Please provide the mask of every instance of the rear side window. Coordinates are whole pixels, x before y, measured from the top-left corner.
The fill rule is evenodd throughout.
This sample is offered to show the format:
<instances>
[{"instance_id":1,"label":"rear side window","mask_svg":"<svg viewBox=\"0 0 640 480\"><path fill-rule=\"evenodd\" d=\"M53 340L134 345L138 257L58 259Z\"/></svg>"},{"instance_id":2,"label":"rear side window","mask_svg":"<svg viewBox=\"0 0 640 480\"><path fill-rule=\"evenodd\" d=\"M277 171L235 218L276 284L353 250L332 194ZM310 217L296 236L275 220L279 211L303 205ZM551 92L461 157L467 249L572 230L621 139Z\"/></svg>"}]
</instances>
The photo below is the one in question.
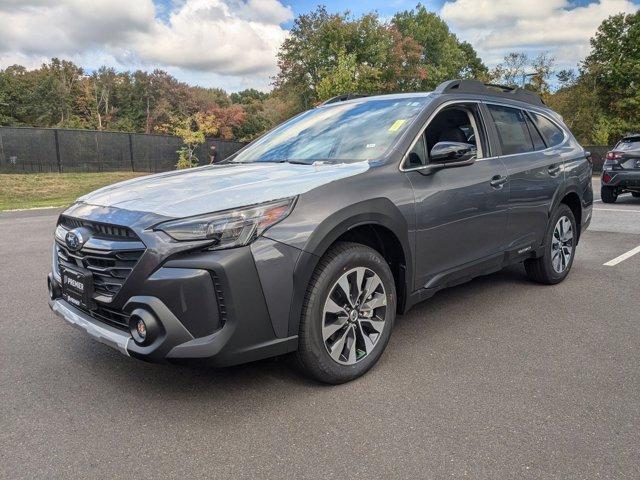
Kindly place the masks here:
<instances>
[{"instance_id":1,"label":"rear side window","mask_svg":"<svg viewBox=\"0 0 640 480\"><path fill-rule=\"evenodd\" d=\"M542 135L548 147L553 147L559 145L564 139L564 134L562 130L547 118L532 112L530 112L532 118L536 126Z\"/></svg>"},{"instance_id":2,"label":"rear side window","mask_svg":"<svg viewBox=\"0 0 640 480\"><path fill-rule=\"evenodd\" d=\"M494 105L487 105L496 127L503 155L507 155L530 152L534 150L532 140L526 122L526 118L523 112L519 109Z\"/></svg>"}]
</instances>

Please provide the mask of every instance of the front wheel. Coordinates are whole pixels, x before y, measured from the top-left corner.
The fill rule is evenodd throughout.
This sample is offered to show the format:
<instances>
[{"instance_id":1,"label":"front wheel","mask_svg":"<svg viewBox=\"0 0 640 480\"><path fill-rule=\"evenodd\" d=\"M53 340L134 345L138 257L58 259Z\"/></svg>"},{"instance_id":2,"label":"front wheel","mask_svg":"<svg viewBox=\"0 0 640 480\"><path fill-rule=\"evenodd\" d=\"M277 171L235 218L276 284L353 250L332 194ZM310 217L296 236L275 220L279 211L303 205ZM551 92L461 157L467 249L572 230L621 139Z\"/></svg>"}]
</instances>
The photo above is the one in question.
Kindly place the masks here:
<instances>
[{"instance_id":1,"label":"front wheel","mask_svg":"<svg viewBox=\"0 0 640 480\"><path fill-rule=\"evenodd\" d=\"M551 219L550 225L545 237L545 246L544 253L540 258L526 260L524 264L527 275L533 280L539 283L550 284L557 284L566 278L573 264L578 232L574 215L571 209L566 204L560 204Z\"/></svg>"},{"instance_id":2,"label":"front wheel","mask_svg":"<svg viewBox=\"0 0 640 480\"><path fill-rule=\"evenodd\" d=\"M604 204L605 203L615 203L618 197L618 195L615 189L611 187L607 187L603 186L602 188L601 186L601 198Z\"/></svg>"},{"instance_id":3,"label":"front wheel","mask_svg":"<svg viewBox=\"0 0 640 480\"><path fill-rule=\"evenodd\" d=\"M396 316L396 295L394 279L388 264L378 252L364 245L344 242L332 247L321 260L313 275L305 298L299 332L298 362L305 373L319 381L332 384L344 383L362 375L376 363L382 354L389 340Z\"/></svg>"}]
</instances>

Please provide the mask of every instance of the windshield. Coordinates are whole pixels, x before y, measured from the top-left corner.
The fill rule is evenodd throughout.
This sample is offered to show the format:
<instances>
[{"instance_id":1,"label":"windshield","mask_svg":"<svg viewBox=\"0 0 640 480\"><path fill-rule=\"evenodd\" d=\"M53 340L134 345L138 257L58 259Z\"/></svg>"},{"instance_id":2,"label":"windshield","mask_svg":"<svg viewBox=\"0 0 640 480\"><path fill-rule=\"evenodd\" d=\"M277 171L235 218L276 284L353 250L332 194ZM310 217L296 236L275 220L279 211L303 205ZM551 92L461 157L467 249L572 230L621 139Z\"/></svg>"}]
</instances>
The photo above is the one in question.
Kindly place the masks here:
<instances>
[{"instance_id":1,"label":"windshield","mask_svg":"<svg viewBox=\"0 0 640 480\"><path fill-rule=\"evenodd\" d=\"M619 142L619 144L614 149L618 151L623 151L640 150L640 138L628 138L630 139L625 139Z\"/></svg>"},{"instance_id":2,"label":"windshield","mask_svg":"<svg viewBox=\"0 0 640 480\"><path fill-rule=\"evenodd\" d=\"M338 103L313 109L291 119L251 144L232 158L231 162L286 162L310 164L318 161L335 162L351 162L375 159L382 156L409 125L428 101L428 96L403 98L367 100L354 102Z\"/></svg>"}]
</instances>

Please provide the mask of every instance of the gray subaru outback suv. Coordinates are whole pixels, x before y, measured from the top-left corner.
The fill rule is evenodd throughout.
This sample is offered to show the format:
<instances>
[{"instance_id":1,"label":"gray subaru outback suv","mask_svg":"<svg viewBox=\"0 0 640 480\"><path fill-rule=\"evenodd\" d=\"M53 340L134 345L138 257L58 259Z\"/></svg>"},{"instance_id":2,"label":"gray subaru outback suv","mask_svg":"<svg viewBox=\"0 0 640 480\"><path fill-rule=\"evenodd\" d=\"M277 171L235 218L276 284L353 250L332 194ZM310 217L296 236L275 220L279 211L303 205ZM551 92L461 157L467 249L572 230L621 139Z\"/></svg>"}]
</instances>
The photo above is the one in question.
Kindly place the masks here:
<instances>
[{"instance_id":1,"label":"gray subaru outback suv","mask_svg":"<svg viewBox=\"0 0 640 480\"><path fill-rule=\"evenodd\" d=\"M557 284L569 274L581 232L589 225L592 209L591 167L583 150L559 117L531 92L456 79L442 84L433 92L355 98L339 97L287 121L219 165L152 175L103 188L80 198L60 216L55 233L52 271L48 278L51 309L60 317L122 353L142 360L177 362L198 359L223 366L294 352L304 372L323 382L342 383L362 375L376 363L388 344L396 316L440 290L521 262L534 282Z\"/></svg>"}]
</instances>

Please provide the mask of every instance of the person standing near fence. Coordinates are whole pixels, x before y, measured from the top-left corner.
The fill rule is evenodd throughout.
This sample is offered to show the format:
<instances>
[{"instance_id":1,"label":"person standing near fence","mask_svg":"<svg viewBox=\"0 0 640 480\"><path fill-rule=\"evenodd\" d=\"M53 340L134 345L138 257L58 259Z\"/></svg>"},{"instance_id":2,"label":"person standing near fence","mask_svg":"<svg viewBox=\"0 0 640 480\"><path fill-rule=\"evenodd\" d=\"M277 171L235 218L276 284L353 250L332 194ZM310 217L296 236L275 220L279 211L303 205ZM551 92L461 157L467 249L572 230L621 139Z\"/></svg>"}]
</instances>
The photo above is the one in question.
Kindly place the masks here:
<instances>
[{"instance_id":1,"label":"person standing near fence","mask_svg":"<svg viewBox=\"0 0 640 480\"><path fill-rule=\"evenodd\" d=\"M216 163L217 157L217 149L215 145L211 145L210 149L210 153L209 158L210 156L210 164L212 164Z\"/></svg>"}]
</instances>

